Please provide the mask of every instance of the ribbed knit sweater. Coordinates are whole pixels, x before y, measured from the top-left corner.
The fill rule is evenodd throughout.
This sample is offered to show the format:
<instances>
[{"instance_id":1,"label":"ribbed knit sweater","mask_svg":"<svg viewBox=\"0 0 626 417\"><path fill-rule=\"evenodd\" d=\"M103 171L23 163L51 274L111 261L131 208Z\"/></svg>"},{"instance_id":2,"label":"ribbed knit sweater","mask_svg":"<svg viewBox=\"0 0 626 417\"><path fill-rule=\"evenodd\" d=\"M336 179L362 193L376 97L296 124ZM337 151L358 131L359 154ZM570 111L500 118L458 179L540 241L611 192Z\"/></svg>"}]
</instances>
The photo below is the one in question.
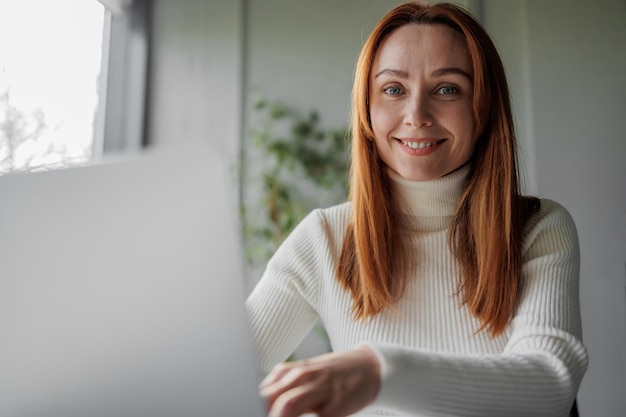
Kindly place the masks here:
<instances>
[{"instance_id":1,"label":"ribbed knit sweater","mask_svg":"<svg viewBox=\"0 0 626 417\"><path fill-rule=\"evenodd\" d=\"M439 179L421 182L409 181L389 172L394 189L406 203L404 233L409 233L417 261L414 274L395 311L384 311L369 322L355 321L351 313L352 297L336 280L335 273L351 211L350 203L313 211L303 220L283 243L269 262L264 274L246 302L254 340L258 349L260 365L266 371L293 353L319 318L327 331L333 351L347 351L365 343L377 353L382 371L381 389L375 403L356 415L441 416L500 416L567 416L587 366L587 353L582 343L578 288L579 256L577 233L572 218L561 205L542 198L540 210L528 221L523 242L523 288L519 306L506 331L493 339L486 331L475 334L481 323L455 297L459 282L457 266L448 246L448 232L469 170L467 166Z\"/></svg>"}]
</instances>

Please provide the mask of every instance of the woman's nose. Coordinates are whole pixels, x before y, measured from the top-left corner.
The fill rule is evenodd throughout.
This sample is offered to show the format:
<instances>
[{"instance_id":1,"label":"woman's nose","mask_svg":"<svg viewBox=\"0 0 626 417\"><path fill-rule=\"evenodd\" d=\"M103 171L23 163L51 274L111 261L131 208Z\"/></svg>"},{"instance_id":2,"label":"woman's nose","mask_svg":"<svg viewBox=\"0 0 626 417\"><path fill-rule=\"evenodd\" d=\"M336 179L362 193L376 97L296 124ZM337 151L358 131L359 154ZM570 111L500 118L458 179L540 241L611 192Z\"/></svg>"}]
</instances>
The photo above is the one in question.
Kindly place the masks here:
<instances>
[{"instance_id":1,"label":"woman's nose","mask_svg":"<svg viewBox=\"0 0 626 417\"><path fill-rule=\"evenodd\" d=\"M433 119L432 109L428 98L423 95L418 95L407 100L407 105L405 117L405 124L415 127L420 127L432 125Z\"/></svg>"}]
</instances>

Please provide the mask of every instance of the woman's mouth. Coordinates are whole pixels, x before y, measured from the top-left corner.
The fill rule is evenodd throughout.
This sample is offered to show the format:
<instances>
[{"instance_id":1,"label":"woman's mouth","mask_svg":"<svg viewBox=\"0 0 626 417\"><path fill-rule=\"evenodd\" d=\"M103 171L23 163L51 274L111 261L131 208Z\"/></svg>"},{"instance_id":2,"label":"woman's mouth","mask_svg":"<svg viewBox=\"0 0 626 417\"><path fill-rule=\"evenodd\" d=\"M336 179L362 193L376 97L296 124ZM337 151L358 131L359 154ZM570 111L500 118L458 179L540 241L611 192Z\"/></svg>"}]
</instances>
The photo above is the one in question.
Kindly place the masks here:
<instances>
[{"instance_id":1,"label":"woman's mouth","mask_svg":"<svg viewBox=\"0 0 626 417\"><path fill-rule=\"evenodd\" d=\"M428 148L442 143L446 139L439 139L425 140L421 139L417 141L413 140L409 140L397 139L405 146L414 150L420 150Z\"/></svg>"}]
</instances>

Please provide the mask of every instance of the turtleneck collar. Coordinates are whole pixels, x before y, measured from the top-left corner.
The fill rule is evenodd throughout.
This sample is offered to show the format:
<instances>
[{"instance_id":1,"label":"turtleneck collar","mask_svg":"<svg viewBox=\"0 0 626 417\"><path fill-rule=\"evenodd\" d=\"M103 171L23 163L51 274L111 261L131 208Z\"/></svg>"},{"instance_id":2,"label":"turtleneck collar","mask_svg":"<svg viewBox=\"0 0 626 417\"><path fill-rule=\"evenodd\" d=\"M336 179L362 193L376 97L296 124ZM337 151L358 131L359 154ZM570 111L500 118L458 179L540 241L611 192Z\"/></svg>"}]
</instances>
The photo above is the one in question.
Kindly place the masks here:
<instances>
[{"instance_id":1,"label":"turtleneck collar","mask_svg":"<svg viewBox=\"0 0 626 417\"><path fill-rule=\"evenodd\" d=\"M399 197L402 202L402 214L410 215L420 217L434 217L451 216L455 215L458 203L463 193L466 179L470 171L469 163L447 175L437 179L426 181L415 181L407 180L391 169L388 169L388 173L393 190Z\"/></svg>"}]
</instances>

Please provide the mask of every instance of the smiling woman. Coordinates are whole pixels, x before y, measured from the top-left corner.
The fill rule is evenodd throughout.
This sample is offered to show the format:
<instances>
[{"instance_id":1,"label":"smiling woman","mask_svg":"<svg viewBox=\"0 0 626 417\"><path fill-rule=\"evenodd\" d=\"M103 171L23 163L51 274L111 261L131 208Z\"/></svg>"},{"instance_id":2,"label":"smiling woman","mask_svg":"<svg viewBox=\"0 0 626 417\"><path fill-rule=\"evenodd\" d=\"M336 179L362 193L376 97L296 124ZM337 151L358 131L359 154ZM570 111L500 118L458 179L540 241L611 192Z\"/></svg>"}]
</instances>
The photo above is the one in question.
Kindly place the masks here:
<instances>
[{"instance_id":1,"label":"smiling woman","mask_svg":"<svg viewBox=\"0 0 626 417\"><path fill-rule=\"evenodd\" d=\"M449 27L442 25L406 25L392 33L382 42L380 52L372 65L369 96L371 122L378 153L387 166L403 177L415 181L428 180L440 177L458 168L470 159L477 139L473 134L474 126L472 102L472 68L463 38Z\"/></svg>"},{"instance_id":2,"label":"smiling woman","mask_svg":"<svg viewBox=\"0 0 626 417\"><path fill-rule=\"evenodd\" d=\"M3 6L3 23L0 27L0 131L0 174L18 170L36 170L82 163L93 156L94 122L99 100L98 79L101 67L103 28L105 9L98 1L70 0L24 0Z\"/></svg>"},{"instance_id":3,"label":"smiling woman","mask_svg":"<svg viewBox=\"0 0 626 417\"><path fill-rule=\"evenodd\" d=\"M280 245L247 302L253 337L258 347L260 365L269 372L260 389L272 417L293 417L310 411L320 416L374 415L451 416L565 416L572 407L589 358L582 342L578 296L579 252L576 226L566 209L554 201L521 195L517 167L516 139L505 71L494 43L478 21L463 8L450 4L411 2L396 6L382 18L366 40L357 61L353 86L349 202L312 211ZM282 363L318 318L326 328L333 352L301 361Z\"/></svg>"}]
</instances>

